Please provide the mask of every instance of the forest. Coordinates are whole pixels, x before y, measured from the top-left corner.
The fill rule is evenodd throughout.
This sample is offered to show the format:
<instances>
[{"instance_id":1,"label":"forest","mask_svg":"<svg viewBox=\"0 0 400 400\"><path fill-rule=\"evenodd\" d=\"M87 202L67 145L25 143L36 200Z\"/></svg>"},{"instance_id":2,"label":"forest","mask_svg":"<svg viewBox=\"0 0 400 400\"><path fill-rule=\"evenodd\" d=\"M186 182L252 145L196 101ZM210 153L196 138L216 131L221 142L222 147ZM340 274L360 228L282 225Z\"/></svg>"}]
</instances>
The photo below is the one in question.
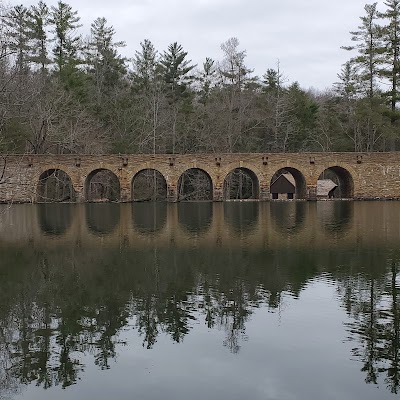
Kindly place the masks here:
<instances>
[{"instance_id":1,"label":"forest","mask_svg":"<svg viewBox=\"0 0 400 400\"><path fill-rule=\"evenodd\" d=\"M256 76L246 61L246 51L235 36L221 43L221 58L216 60L206 56L202 65L194 65L187 50L173 40L166 50L156 49L150 40L144 38L137 51L128 58L120 55L125 43L116 41L114 28L103 18L96 18L90 26L90 36L85 36L78 12L62 0L55 6L49 6L41 1L28 7L22 5L8 6L1 2L0 95L0 153L5 154L15 153L92 154L125 153L275 152L330 151L392 151L400 149L400 112L398 107L400 84L400 1L388 0L381 3L366 4L358 26L349 35L348 45L336 51L348 51L349 59L338 73L337 82L323 92L303 88L299 82L289 82L279 63L268 68L262 76Z\"/></svg>"}]
</instances>

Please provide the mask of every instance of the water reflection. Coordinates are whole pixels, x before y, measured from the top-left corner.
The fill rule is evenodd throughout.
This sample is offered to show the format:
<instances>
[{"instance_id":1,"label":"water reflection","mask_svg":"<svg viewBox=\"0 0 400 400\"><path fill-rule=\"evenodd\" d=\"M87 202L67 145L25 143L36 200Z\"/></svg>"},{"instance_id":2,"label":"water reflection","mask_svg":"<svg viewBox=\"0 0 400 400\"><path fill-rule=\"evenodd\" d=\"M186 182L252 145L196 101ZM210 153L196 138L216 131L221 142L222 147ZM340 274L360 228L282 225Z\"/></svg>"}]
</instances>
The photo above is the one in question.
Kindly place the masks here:
<instances>
[{"instance_id":1,"label":"water reflection","mask_svg":"<svg viewBox=\"0 0 400 400\"><path fill-rule=\"evenodd\" d=\"M211 224L213 215L213 202L188 202L186 203L179 204L178 211L178 219L179 223L187 232L192 233L200 234L206 232L209 228Z\"/></svg>"},{"instance_id":2,"label":"water reflection","mask_svg":"<svg viewBox=\"0 0 400 400\"><path fill-rule=\"evenodd\" d=\"M261 232L268 237L269 242L275 241L278 246L282 244L282 235L286 237L290 236L307 246L308 241L303 239L313 230L316 234L315 240L325 242L346 237L347 232L361 232L363 237L373 240L377 239L366 236L372 230L383 229L386 235L394 235L393 240L397 240L399 231L393 227L389 230L375 224L383 224L380 217L382 210L371 208L371 220L361 219L361 225L354 222L354 202L345 202L334 201L317 203L299 202L275 202L267 203L245 202L230 202L222 204L207 202L173 204L163 203L107 204L64 205L50 204L40 205L36 208L38 229L47 236L71 237L78 238L84 242L90 240L89 232L93 235L101 234L105 240L115 244L123 236L133 242L149 234L162 233L158 244L161 245L184 239L188 233L198 235L200 240L222 243L226 243L237 239L252 238L251 244L257 247L262 240ZM40 237L35 226L35 220L30 218L32 211L25 207L22 213L13 208L2 216L3 224L0 220L0 239L11 240L4 221L15 224L20 227L24 226L24 233L15 230L13 240L22 239L22 236L33 236L37 241ZM365 214L364 206L359 205L359 214Z\"/></svg>"},{"instance_id":3,"label":"water reflection","mask_svg":"<svg viewBox=\"0 0 400 400\"><path fill-rule=\"evenodd\" d=\"M320 204L300 203L186 204L182 205L154 204L67 206L70 211L32 206L32 215L38 218L39 229L30 235L46 238L47 232L64 232L65 241L33 241L33 246L20 240L6 241L2 233L6 226L12 239L17 214L5 215L0 229L0 366L0 392L16 393L18 386L33 384L46 390L56 386L67 388L94 374L93 366L99 370L115 369L122 374L118 361L119 352L134 354L133 337L137 337L143 349L154 351L152 357L167 350L166 341L181 344L189 353L194 350L190 337L212 335L225 353L237 355L228 362L240 359L243 348L270 355L262 362L274 366L273 349L280 349L279 358L302 337L296 330L287 328L290 322L300 327L310 314L321 312L319 302L330 284L337 294L328 298L329 304L338 301L344 313L330 315L343 329L335 332L334 343L328 340L333 333L325 328L326 321L315 318L313 322L320 341L335 353L351 342L346 358L360 363L360 370L366 383L382 387L379 398L399 391L400 285L400 234L394 217L398 212L398 204L385 205L386 219L375 220L376 203L368 204L325 202ZM104 243L67 241L68 235L101 236ZM188 247L185 240L179 240L179 230L186 240L189 232L205 239ZM132 240L121 246L124 236L119 234L112 241L113 231L135 232ZM170 232L178 238L173 245L159 245ZM313 286L319 283L326 286L310 300ZM305 304L303 314L290 312L296 304ZM251 238L252 246L237 239L238 233ZM139 240L153 232L161 232L154 240ZM215 238L228 237L223 246L216 245ZM251 342L259 331L264 340ZM359 226L367 232L360 240ZM276 328L273 340L267 333ZM81 221L87 221L87 233ZM325 228L327 224L335 226L333 230ZM301 356L291 352L290 358ZM372 220L374 230L368 229ZM344 333L348 339L341 343ZM111 238L107 243L105 233Z\"/></svg>"},{"instance_id":4,"label":"water reflection","mask_svg":"<svg viewBox=\"0 0 400 400\"><path fill-rule=\"evenodd\" d=\"M339 290L342 296L343 302L350 319L345 323L348 333L348 340L353 343L352 355L362 363L362 370L365 374L365 382L377 385L382 381L392 393L397 394L400 388L400 288L399 273L400 269L399 254L396 254L396 258L389 261L384 271L378 271L374 268L366 267L366 273L340 277Z\"/></svg>"},{"instance_id":5,"label":"water reflection","mask_svg":"<svg viewBox=\"0 0 400 400\"><path fill-rule=\"evenodd\" d=\"M95 234L99 234L104 235L112 233L116 228L120 221L120 209L119 204L85 203L86 220L89 231Z\"/></svg>"},{"instance_id":6,"label":"water reflection","mask_svg":"<svg viewBox=\"0 0 400 400\"><path fill-rule=\"evenodd\" d=\"M132 215L132 219L135 230L141 234L152 234L162 230L166 224L167 216L167 203L163 202L158 203L154 202L144 202L135 204L131 211Z\"/></svg>"},{"instance_id":7,"label":"water reflection","mask_svg":"<svg viewBox=\"0 0 400 400\"><path fill-rule=\"evenodd\" d=\"M226 224L231 226L236 233L243 234L248 233L255 229L258 221L259 212L260 204L256 202L224 202L224 219Z\"/></svg>"},{"instance_id":8,"label":"water reflection","mask_svg":"<svg viewBox=\"0 0 400 400\"><path fill-rule=\"evenodd\" d=\"M329 233L344 233L350 226L353 220L354 206L354 202L348 201L330 201L326 202L317 202L317 212L318 220L322 227Z\"/></svg>"},{"instance_id":9,"label":"water reflection","mask_svg":"<svg viewBox=\"0 0 400 400\"><path fill-rule=\"evenodd\" d=\"M287 234L297 233L304 229L304 225L306 216L308 209L311 205L306 202L273 202L270 204L271 216L276 230L282 233Z\"/></svg>"},{"instance_id":10,"label":"water reflection","mask_svg":"<svg viewBox=\"0 0 400 400\"><path fill-rule=\"evenodd\" d=\"M55 204L39 204L37 207L38 218L40 226L42 232L48 235L53 235L55 236L64 235L68 229L70 227L75 209L74 205L70 204L66 204L62 206Z\"/></svg>"}]
</instances>

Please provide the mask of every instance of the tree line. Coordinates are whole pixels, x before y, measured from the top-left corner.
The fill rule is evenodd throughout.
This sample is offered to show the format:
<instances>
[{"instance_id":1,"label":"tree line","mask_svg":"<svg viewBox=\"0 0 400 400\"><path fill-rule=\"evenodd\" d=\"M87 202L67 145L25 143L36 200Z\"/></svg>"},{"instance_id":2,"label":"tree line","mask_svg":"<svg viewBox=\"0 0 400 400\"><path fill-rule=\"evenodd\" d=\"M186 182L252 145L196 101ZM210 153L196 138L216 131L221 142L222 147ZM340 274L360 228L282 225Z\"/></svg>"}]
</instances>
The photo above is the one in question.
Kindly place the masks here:
<instances>
[{"instance_id":1,"label":"tree line","mask_svg":"<svg viewBox=\"0 0 400 400\"><path fill-rule=\"evenodd\" d=\"M207 56L201 65L195 65L182 45L173 41L164 52L157 50L150 40L144 39L130 59L120 54L125 42L115 40L115 29L103 18L94 19L88 38L80 33L81 24L78 12L62 1L50 7L41 1L29 7L19 5L8 7L1 3L0 84L0 151L4 153L120 153L269 152L326 151L386 151L399 149L400 31L400 0L388 0L380 4L367 4L359 25L349 38L350 45L342 47L350 52L351 57L338 74L338 82L325 91L306 90L297 82L288 82L278 62L258 77L246 62L246 51L241 48L238 38L230 38L221 44L221 57L218 61Z\"/></svg>"}]
</instances>

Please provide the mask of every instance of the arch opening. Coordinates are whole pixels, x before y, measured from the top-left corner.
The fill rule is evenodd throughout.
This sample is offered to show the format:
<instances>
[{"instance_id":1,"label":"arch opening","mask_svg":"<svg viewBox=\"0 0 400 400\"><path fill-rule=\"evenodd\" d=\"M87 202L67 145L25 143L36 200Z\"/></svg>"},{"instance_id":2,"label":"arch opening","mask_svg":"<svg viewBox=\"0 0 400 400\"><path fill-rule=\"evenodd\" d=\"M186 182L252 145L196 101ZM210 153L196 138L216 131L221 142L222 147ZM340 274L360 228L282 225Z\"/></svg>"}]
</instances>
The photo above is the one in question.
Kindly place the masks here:
<instances>
[{"instance_id":1,"label":"arch opening","mask_svg":"<svg viewBox=\"0 0 400 400\"><path fill-rule=\"evenodd\" d=\"M145 169L140 171L133 177L132 182L132 197L133 201L143 202L148 201L165 201L167 197L167 185L166 181L164 177L158 170L152 169Z\"/></svg>"},{"instance_id":2,"label":"arch opening","mask_svg":"<svg viewBox=\"0 0 400 400\"><path fill-rule=\"evenodd\" d=\"M317 184L317 198L322 199L349 199L353 198L354 189L354 185L352 176L349 171L344 168L338 166L334 166L326 169L322 172L318 179Z\"/></svg>"},{"instance_id":3,"label":"arch opening","mask_svg":"<svg viewBox=\"0 0 400 400\"><path fill-rule=\"evenodd\" d=\"M185 171L180 177L178 181L178 201L211 201L213 198L213 187L212 180L209 174L205 171L201 169L197 168L192 168Z\"/></svg>"},{"instance_id":4,"label":"arch opening","mask_svg":"<svg viewBox=\"0 0 400 400\"><path fill-rule=\"evenodd\" d=\"M295 168L291 167L286 167L278 170L273 176L270 183L270 189L271 199L276 200L282 200L286 199L290 200L295 199L306 199L307 189L306 181L304 175L300 171Z\"/></svg>"},{"instance_id":5,"label":"arch opening","mask_svg":"<svg viewBox=\"0 0 400 400\"><path fill-rule=\"evenodd\" d=\"M233 170L229 172L224 181L224 200L234 200L255 199L259 199L259 181L256 174L252 170L245 168L240 167Z\"/></svg>"},{"instance_id":6,"label":"arch opening","mask_svg":"<svg viewBox=\"0 0 400 400\"><path fill-rule=\"evenodd\" d=\"M120 200L120 184L119 179L112 171L105 169L98 169L91 172L86 179L85 186L85 200L89 202L115 202Z\"/></svg>"},{"instance_id":7,"label":"arch opening","mask_svg":"<svg viewBox=\"0 0 400 400\"><path fill-rule=\"evenodd\" d=\"M37 189L37 201L45 203L60 202L71 202L75 201L76 196L70 176L64 171L60 169L49 169L44 172L40 175L38 184Z\"/></svg>"}]
</instances>

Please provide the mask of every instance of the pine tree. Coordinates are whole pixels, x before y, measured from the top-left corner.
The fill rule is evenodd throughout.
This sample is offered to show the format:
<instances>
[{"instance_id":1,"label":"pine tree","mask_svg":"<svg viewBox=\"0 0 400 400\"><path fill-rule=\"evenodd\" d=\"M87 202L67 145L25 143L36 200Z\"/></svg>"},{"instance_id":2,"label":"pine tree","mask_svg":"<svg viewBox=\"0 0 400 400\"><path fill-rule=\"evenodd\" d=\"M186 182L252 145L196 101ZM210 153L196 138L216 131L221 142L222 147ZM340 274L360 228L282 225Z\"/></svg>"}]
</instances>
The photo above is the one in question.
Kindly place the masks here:
<instances>
[{"instance_id":1,"label":"pine tree","mask_svg":"<svg viewBox=\"0 0 400 400\"><path fill-rule=\"evenodd\" d=\"M188 53L183 50L183 47L176 42L173 42L163 54L161 58L160 63L168 93L172 103L176 103L181 99L189 94L189 86L193 79L193 76L189 75L195 66L191 64L191 60L186 59Z\"/></svg>"},{"instance_id":2,"label":"pine tree","mask_svg":"<svg viewBox=\"0 0 400 400\"><path fill-rule=\"evenodd\" d=\"M160 126L164 123L163 116L169 113L163 113L163 109L166 107L165 90L166 88L163 73L164 72L160 65L158 53L151 41L147 39L140 43L141 49L135 52L133 60L133 70L131 76L133 101L137 110L137 119L140 125L138 129L139 137L139 147L141 151L155 153L161 148L163 152L165 148L162 144L166 140L158 140L160 137ZM156 178L153 173L154 183Z\"/></svg>"},{"instance_id":3,"label":"pine tree","mask_svg":"<svg viewBox=\"0 0 400 400\"><path fill-rule=\"evenodd\" d=\"M28 12L28 18L27 22L29 31L29 37L31 42L29 60L34 64L38 64L43 74L47 69L47 67L51 62L48 57L48 39L46 30L49 20L49 8L44 2L40 1L37 6L32 5Z\"/></svg>"},{"instance_id":4,"label":"pine tree","mask_svg":"<svg viewBox=\"0 0 400 400\"><path fill-rule=\"evenodd\" d=\"M200 85L199 93L199 100L201 104L206 104L209 98L214 87L216 86L217 72L216 62L208 56L203 64L203 69L201 70L197 79Z\"/></svg>"},{"instance_id":5,"label":"pine tree","mask_svg":"<svg viewBox=\"0 0 400 400\"><path fill-rule=\"evenodd\" d=\"M9 47L10 53L16 55L16 65L17 69L20 73L28 71L28 55L30 47L29 44L29 37L27 20L28 20L28 9L22 5L17 5L10 10L6 17L5 22L9 29Z\"/></svg>"},{"instance_id":6,"label":"pine tree","mask_svg":"<svg viewBox=\"0 0 400 400\"><path fill-rule=\"evenodd\" d=\"M79 23L80 19L78 15L77 11L73 11L71 6L65 3L60 0L56 6L52 6L51 9L49 23L54 27L53 31L55 35L55 45L53 48L54 61L56 65L56 69L62 78L64 76L63 72L66 67L73 71L80 62L78 56L82 48L80 35L76 35L75 30L81 26Z\"/></svg>"},{"instance_id":7,"label":"pine tree","mask_svg":"<svg viewBox=\"0 0 400 400\"><path fill-rule=\"evenodd\" d=\"M342 66L341 72L337 75L340 80L334 84L334 89L337 94L348 102L353 101L360 95L360 87L359 76L357 72L357 68L352 62L348 61Z\"/></svg>"},{"instance_id":8,"label":"pine tree","mask_svg":"<svg viewBox=\"0 0 400 400\"><path fill-rule=\"evenodd\" d=\"M101 102L105 95L108 95L111 89L117 86L122 76L126 74L125 58L118 54L118 49L124 47L125 43L121 41L117 42L114 41L115 31L112 26L108 27L106 18L98 18L91 24L91 38L88 46L87 55L88 72L95 84L97 103Z\"/></svg>"},{"instance_id":9,"label":"pine tree","mask_svg":"<svg viewBox=\"0 0 400 400\"><path fill-rule=\"evenodd\" d=\"M146 39L140 43L141 49L140 51L136 51L133 59L133 63L132 82L134 89L138 91L151 89L153 85L157 79L160 75L160 66L158 60L158 54L154 46L150 40Z\"/></svg>"},{"instance_id":10,"label":"pine tree","mask_svg":"<svg viewBox=\"0 0 400 400\"><path fill-rule=\"evenodd\" d=\"M271 113L270 117L269 132L271 137L266 140L272 140L271 150L276 151L285 151L285 141L281 139L285 137L288 131L286 128L288 121L292 112L292 108L290 104L288 104L284 83L285 79L280 69L280 65L278 61L276 69L269 68L263 76L262 84L263 84L262 90L265 95L265 99L267 103L267 107Z\"/></svg>"},{"instance_id":11,"label":"pine tree","mask_svg":"<svg viewBox=\"0 0 400 400\"><path fill-rule=\"evenodd\" d=\"M385 50L384 57L384 61L385 65L381 73L385 77L390 81L390 90L388 93L391 111L392 112L391 116L392 122L400 118L400 115L396 111L396 107L397 103L400 99L399 89L400 83L400 0L388 0L384 3L387 8L385 12L380 14L380 18L387 22L387 24L383 26L382 33L383 46Z\"/></svg>"},{"instance_id":12,"label":"pine tree","mask_svg":"<svg viewBox=\"0 0 400 400\"><path fill-rule=\"evenodd\" d=\"M375 95L377 91L377 85L376 81L379 76L380 68L383 62L382 57L383 48L382 47L382 31L377 22L379 14L377 10L377 2L365 5L364 10L365 8L366 16L360 17L361 21L361 25L359 26L357 31L350 32L352 36L351 40L357 44L350 46L343 46L342 48L349 51L357 51L359 54L351 59L351 63L356 66L360 73L360 79L366 86L365 90L368 98L372 99Z\"/></svg>"},{"instance_id":13,"label":"pine tree","mask_svg":"<svg viewBox=\"0 0 400 400\"><path fill-rule=\"evenodd\" d=\"M181 114L189 109L191 105L191 98L193 93L190 89L190 85L194 78L190 73L195 66L187 58L188 53L183 50L183 47L176 42L173 42L168 48L161 57L160 64L161 71L163 76L167 95L171 109L172 119L171 133L172 135L172 142L167 150L175 154L176 148L178 125L178 120L179 108L181 108Z\"/></svg>"}]
</instances>

